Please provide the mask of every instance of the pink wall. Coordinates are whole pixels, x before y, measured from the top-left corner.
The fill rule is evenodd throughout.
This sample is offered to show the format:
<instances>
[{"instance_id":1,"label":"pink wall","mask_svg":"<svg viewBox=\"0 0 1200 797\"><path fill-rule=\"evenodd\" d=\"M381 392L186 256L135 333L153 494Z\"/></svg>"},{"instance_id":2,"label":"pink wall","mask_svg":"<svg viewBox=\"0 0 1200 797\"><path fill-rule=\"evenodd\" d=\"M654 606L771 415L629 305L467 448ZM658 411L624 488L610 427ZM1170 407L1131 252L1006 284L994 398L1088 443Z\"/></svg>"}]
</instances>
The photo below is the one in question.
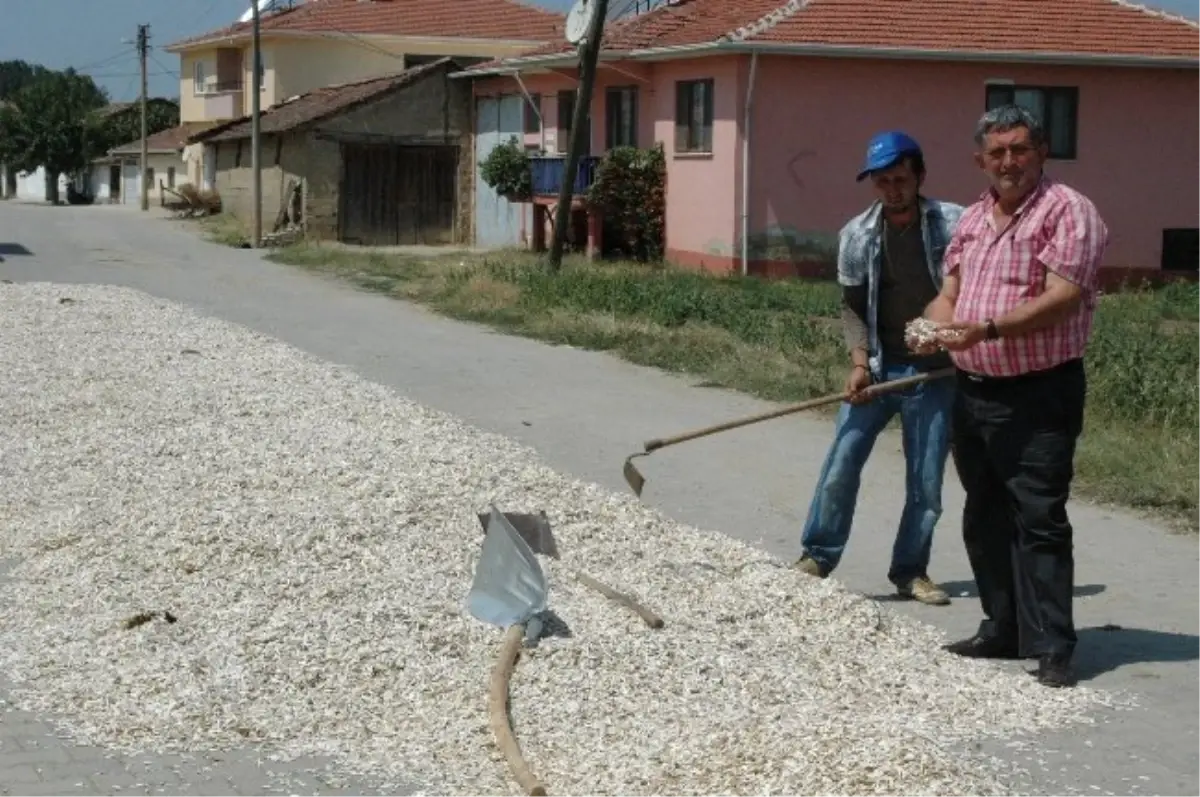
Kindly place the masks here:
<instances>
[{"instance_id":1,"label":"pink wall","mask_svg":"<svg viewBox=\"0 0 1200 797\"><path fill-rule=\"evenodd\" d=\"M1096 203L1111 229L1105 266L1158 268L1163 227L1196 227L1199 211L1197 175L1200 170L1197 71L1024 66L759 56L751 135L750 222L752 260L798 260L829 252L841 225L873 200L869 185L854 182L869 137L880 130L902 128L924 146L929 172L926 194L969 205L987 186L973 159L973 128L984 107L985 82L990 79L1080 88L1077 160L1048 162L1047 173L1081 190ZM593 105L592 153L601 154L604 143L604 88L620 85L639 85L639 145L664 142L668 169L667 248L669 257L685 264L724 269L740 264L741 126L749 69L748 55L602 66ZM674 153L674 81L710 77L715 80L713 154ZM576 87L573 73L524 76L529 92L543 92L543 120L549 128L557 125L557 111L552 92ZM521 93L514 77L477 80L476 94Z\"/></svg>"},{"instance_id":2,"label":"pink wall","mask_svg":"<svg viewBox=\"0 0 1200 797\"><path fill-rule=\"evenodd\" d=\"M649 146L654 142L655 132L653 107L654 101L654 87L650 65L622 65L619 71L604 67L599 72L594 90L591 112L592 118L591 152L598 155L603 153L605 142L605 107L606 89L613 87L637 86L639 90L638 129L639 146ZM557 91L574 90L578 87L575 70L560 70L553 73L523 75L521 79L530 95L541 94L541 110L544 134L526 134L525 143L531 146L543 145L549 153L565 152L568 141L557 141L556 131L558 123ZM493 96L502 94L523 95L521 84L513 77L496 77L475 81L475 96Z\"/></svg>"},{"instance_id":3,"label":"pink wall","mask_svg":"<svg viewBox=\"0 0 1200 797\"><path fill-rule=\"evenodd\" d=\"M649 64L623 63L615 67L601 64L592 104L592 154L602 154L605 142L605 91L608 87L637 85L639 89L639 147L663 142L667 159L667 248L728 255L729 243L737 234L740 190L740 150L737 144L744 65L733 57ZM713 154L674 153L675 81L695 78L714 78ZM576 89L575 72L564 70L551 74L522 75L522 81L530 94L543 94L541 107L544 129L554 130L558 123L556 91ZM521 94L521 86L514 77L499 77L475 81L475 95ZM547 151L563 151L566 142L547 142ZM543 138L536 134L526 134L526 144L537 145ZM737 184L736 193L728 188Z\"/></svg>"},{"instance_id":4,"label":"pink wall","mask_svg":"<svg viewBox=\"0 0 1200 797\"><path fill-rule=\"evenodd\" d=\"M926 150L929 195L969 205L986 189L986 179L973 162L973 128L984 107L984 82L997 78L1035 85L1059 85L1079 87L1077 160L1047 162L1047 173L1079 189L1095 202L1111 230L1105 266L1158 268L1163 227L1196 227L1198 216L1198 71L1079 68L760 57L752 132L751 229L757 231L776 224L804 231L833 231L873 199L869 185L854 183L869 136L880 130L899 127L914 136Z\"/></svg>"}]
</instances>

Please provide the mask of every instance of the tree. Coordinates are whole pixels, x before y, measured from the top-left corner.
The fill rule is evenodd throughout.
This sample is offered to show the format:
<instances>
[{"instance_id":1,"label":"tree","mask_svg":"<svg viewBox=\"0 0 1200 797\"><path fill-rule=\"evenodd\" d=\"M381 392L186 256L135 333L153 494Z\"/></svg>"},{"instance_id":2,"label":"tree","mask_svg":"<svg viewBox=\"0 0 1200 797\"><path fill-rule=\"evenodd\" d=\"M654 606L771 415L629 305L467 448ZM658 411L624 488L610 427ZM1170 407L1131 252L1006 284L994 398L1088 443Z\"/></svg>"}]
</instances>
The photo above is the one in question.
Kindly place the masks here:
<instances>
[{"instance_id":1,"label":"tree","mask_svg":"<svg viewBox=\"0 0 1200 797\"><path fill-rule=\"evenodd\" d=\"M139 109L136 104L124 111L113 114L97 121L96 125L103 137L103 142L97 141L100 153L140 139L141 133ZM179 122L179 106L171 102L152 99L147 104L147 136L178 126Z\"/></svg>"},{"instance_id":2,"label":"tree","mask_svg":"<svg viewBox=\"0 0 1200 797\"><path fill-rule=\"evenodd\" d=\"M9 100L22 89L48 74L51 71L40 65L33 65L21 60L0 61L0 100Z\"/></svg>"},{"instance_id":3,"label":"tree","mask_svg":"<svg viewBox=\"0 0 1200 797\"><path fill-rule=\"evenodd\" d=\"M104 137L91 117L91 112L107 102L107 96L90 77L80 75L69 69L62 72L46 71L16 91L7 101L10 105L0 110L0 161L19 171L32 172L42 165L46 171L51 201L57 202L57 174L74 175L85 169L93 156L103 152Z\"/></svg>"}]
</instances>

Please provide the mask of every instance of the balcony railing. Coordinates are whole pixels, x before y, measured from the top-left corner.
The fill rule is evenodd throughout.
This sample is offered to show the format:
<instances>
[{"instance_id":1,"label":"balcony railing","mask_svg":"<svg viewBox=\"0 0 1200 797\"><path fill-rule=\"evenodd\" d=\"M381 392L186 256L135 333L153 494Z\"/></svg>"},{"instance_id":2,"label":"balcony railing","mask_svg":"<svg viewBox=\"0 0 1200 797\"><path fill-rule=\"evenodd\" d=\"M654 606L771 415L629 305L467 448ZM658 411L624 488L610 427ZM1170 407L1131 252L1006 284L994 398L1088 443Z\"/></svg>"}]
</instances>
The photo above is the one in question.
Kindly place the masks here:
<instances>
[{"instance_id":1,"label":"balcony railing","mask_svg":"<svg viewBox=\"0 0 1200 797\"><path fill-rule=\"evenodd\" d=\"M532 189L534 196L558 196L565 170L565 156L531 156L530 161ZM572 191L575 196L585 195L594 181L597 164L600 158L586 155L579 160Z\"/></svg>"},{"instance_id":2,"label":"balcony railing","mask_svg":"<svg viewBox=\"0 0 1200 797\"><path fill-rule=\"evenodd\" d=\"M239 92L226 92L219 94L207 94L202 96L204 119L214 121L236 119L246 114L243 105L243 94Z\"/></svg>"},{"instance_id":3,"label":"balcony railing","mask_svg":"<svg viewBox=\"0 0 1200 797\"><path fill-rule=\"evenodd\" d=\"M243 91L243 81L240 79L230 79L232 80L217 81L209 80L197 86L197 93L203 95L209 95L240 92Z\"/></svg>"}]
</instances>

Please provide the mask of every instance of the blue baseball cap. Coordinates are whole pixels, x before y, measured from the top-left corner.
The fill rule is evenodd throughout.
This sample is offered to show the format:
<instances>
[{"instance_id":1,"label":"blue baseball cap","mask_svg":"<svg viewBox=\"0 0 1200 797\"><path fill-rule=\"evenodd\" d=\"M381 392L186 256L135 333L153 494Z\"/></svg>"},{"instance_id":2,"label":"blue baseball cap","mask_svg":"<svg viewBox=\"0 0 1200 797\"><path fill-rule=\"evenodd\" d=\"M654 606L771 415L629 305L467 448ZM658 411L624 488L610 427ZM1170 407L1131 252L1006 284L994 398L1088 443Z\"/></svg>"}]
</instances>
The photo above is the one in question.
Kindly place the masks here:
<instances>
[{"instance_id":1,"label":"blue baseball cap","mask_svg":"<svg viewBox=\"0 0 1200 797\"><path fill-rule=\"evenodd\" d=\"M890 131L877 134L869 141L864 166L855 180L861 181L872 172L890 167L907 155L921 155L922 151L918 143L905 133L898 131Z\"/></svg>"}]
</instances>

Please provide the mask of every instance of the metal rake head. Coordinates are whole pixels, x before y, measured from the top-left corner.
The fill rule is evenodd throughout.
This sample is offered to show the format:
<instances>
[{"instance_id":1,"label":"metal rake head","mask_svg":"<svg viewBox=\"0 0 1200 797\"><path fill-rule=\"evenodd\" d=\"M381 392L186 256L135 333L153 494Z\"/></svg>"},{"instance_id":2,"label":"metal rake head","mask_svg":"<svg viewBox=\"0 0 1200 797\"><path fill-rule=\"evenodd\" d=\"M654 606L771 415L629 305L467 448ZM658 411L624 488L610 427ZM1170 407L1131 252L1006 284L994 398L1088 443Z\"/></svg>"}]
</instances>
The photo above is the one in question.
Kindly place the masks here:
<instances>
[{"instance_id":1,"label":"metal rake head","mask_svg":"<svg viewBox=\"0 0 1200 797\"><path fill-rule=\"evenodd\" d=\"M642 494L646 480L644 476L638 471L632 460L638 457L642 457L647 456L648 451L641 453L636 453L628 457L625 462L623 468L623 475L627 483L636 495L640 498Z\"/></svg>"}]
</instances>

